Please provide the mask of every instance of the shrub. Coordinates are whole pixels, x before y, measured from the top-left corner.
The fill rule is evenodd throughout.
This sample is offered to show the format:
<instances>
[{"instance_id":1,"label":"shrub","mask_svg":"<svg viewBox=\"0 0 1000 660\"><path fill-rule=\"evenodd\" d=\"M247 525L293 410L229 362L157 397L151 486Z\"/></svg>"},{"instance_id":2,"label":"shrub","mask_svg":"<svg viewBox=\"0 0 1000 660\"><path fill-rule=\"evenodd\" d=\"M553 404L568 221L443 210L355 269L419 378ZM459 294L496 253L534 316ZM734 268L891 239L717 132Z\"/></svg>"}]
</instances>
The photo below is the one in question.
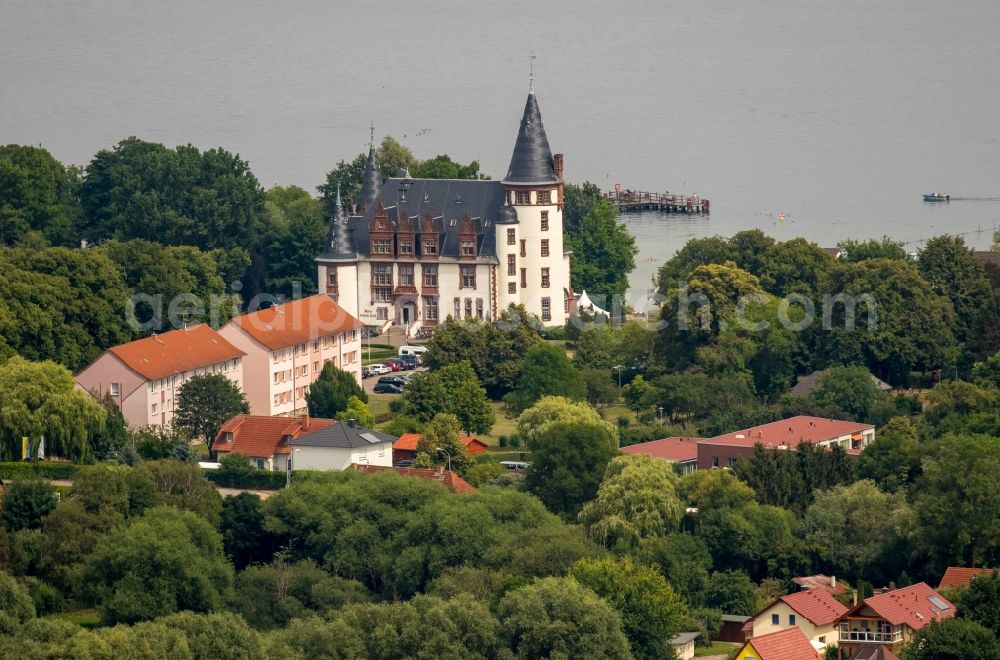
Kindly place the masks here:
<instances>
[{"instance_id":1,"label":"shrub","mask_svg":"<svg viewBox=\"0 0 1000 660\"><path fill-rule=\"evenodd\" d=\"M32 478L68 480L72 479L78 468L76 464L57 462L33 461L29 462L0 462L0 479L9 480Z\"/></svg>"}]
</instances>

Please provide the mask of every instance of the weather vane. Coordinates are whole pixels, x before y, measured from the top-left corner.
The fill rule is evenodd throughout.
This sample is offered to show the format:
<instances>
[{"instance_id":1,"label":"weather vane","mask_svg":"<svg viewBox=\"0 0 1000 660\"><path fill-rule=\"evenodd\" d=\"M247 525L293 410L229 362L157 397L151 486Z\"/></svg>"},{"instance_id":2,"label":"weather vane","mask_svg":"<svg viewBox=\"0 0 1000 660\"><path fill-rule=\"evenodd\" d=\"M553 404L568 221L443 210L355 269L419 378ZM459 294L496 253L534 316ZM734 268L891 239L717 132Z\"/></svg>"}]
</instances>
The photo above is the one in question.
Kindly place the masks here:
<instances>
[{"instance_id":1,"label":"weather vane","mask_svg":"<svg viewBox=\"0 0 1000 660\"><path fill-rule=\"evenodd\" d=\"M529 92L533 93L533 79L534 81L533 67L534 61L537 57L532 53L529 57Z\"/></svg>"}]
</instances>

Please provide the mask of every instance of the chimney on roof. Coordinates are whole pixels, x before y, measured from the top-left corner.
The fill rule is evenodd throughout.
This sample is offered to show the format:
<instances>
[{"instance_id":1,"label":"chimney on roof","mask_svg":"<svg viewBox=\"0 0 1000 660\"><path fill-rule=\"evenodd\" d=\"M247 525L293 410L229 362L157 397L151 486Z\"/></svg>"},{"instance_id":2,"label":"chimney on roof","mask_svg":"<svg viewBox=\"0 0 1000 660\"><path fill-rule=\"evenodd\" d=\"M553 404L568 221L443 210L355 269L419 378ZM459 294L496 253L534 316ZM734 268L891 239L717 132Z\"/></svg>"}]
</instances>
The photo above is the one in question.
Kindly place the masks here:
<instances>
[{"instance_id":1,"label":"chimney on roof","mask_svg":"<svg viewBox=\"0 0 1000 660\"><path fill-rule=\"evenodd\" d=\"M853 589L852 591L853 605L857 607L858 601L858 591L857 589Z\"/></svg>"},{"instance_id":2,"label":"chimney on roof","mask_svg":"<svg viewBox=\"0 0 1000 660\"><path fill-rule=\"evenodd\" d=\"M353 418L349 418L346 422L349 427L351 428L355 428L356 426L356 420Z\"/></svg>"},{"instance_id":3,"label":"chimney on roof","mask_svg":"<svg viewBox=\"0 0 1000 660\"><path fill-rule=\"evenodd\" d=\"M831 588L835 589L837 585L836 578L835 576L831 576L830 579L830 584Z\"/></svg>"},{"instance_id":4,"label":"chimney on roof","mask_svg":"<svg viewBox=\"0 0 1000 660\"><path fill-rule=\"evenodd\" d=\"M310 417L308 413L306 413L301 415L300 423L303 431L307 431L309 427L310 421Z\"/></svg>"},{"instance_id":5,"label":"chimney on roof","mask_svg":"<svg viewBox=\"0 0 1000 660\"><path fill-rule=\"evenodd\" d=\"M896 589L896 584L892 581L891 580L887 589L888 592L895 591Z\"/></svg>"}]
</instances>

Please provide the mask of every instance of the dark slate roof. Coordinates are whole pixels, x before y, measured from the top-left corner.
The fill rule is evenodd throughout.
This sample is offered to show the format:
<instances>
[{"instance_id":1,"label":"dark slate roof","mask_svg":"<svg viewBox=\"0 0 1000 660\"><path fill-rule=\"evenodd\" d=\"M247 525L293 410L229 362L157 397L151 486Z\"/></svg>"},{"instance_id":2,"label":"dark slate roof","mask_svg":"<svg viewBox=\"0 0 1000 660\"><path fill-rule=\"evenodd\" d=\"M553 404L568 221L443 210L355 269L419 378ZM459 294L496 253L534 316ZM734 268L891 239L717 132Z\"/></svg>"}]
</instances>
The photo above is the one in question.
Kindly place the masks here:
<instances>
[{"instance_id":1,"label":"dark slate roof","mask_svg":"<svg viewBox=\"0 0 1000 660\"><path fill-rule=\"evenodd\" d=\"M396 441L396 437L360 426L352 426L347 423L338 421L325 428L300 436L289 441L288 444L293 447L302 446L340 448L352 448L365 447L380 443Z\"/></svg>"},{"instance_id":2,"label":"dark slate roof","mask_svg":"<svg viewBox=\"0 0 1000 660\"><path fill-rule=\"evenodd\" d=\"M514 149L507 174L502 183L528 185L558 183L554 167L553 157L547 139L535 95L532 90L528 96Z\"/></svg>"},{"instance_id":3,"label":"dark slate roof","mask_svg":"<svg viewBox=\"0 0 1000 660\"><path fill-rule=\"evenodd\" d=\"M477 253L480 257L495 258L496 250L494 226L505 200L504 188L501 182L489 180L442 179L404 179L394 178L386 181L382 187L377 202L363 214L349 219L353 251L360 255L369 256L368 232L380 201L394 229L402 212L412 219L415 232L419 234L424 219L428 214L433 218L439 239L441 257L458 258L458 235L462 220L466 214L472 219L478 240Z\"/></svg>"},{"instance_id":4,"label":"dark slate roof","mask_svg":"<svg viewBox=\"0 0 1000 660\"><path fill-rule=\"evenodd\" d=\"M362 188L358 198L357 205L359 212L364 212L364 210L371 208L378 197L382 184L381 173L377 161L375 150L373 144L371 144L363 176Z\"/></svg>"},{"instance_id":5,"label":"dark slate roof","mask_svg":"<svg viewBox=\"0 0 1000 660\"><path fill-rule=\"evenodd\" d=\"M819 384L820 380L827 372L827 370L820 370L812 373L799 379L794 387L791 388L791 395L802 398L809 398L811 394ZM893 389L892 386L871 374L872 382L882 391L888 391Z\"/></svg>"},{"instance_id":6,"label":"dark slate roof","mask_svg":"<svg viewBox=\"0 0 1000 660\"><path fill-rule=\"evenodd\" d=\"M352 261L357 258L351 246L350 234L347 217L341 202L340 190L338 185L334 211L326 238L324 249L319 258L325 260L343 260Z\"/></svg>"}]
</instances>

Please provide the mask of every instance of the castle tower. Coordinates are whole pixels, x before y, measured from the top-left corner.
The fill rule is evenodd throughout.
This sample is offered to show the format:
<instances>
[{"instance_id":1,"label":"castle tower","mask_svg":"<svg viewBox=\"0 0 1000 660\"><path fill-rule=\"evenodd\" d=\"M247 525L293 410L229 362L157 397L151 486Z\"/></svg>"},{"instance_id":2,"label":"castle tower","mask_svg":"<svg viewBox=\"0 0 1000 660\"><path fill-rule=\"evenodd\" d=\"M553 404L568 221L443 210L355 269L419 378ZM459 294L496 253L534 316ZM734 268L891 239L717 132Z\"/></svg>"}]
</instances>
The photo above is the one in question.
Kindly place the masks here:
<instances>
[{"instance_id":1,"label":"castle tower","mask_svg":"<svg viewBox=\"0 0 1000 660\"><path fill-rule=\"evenodd\" d=\"M507 205L498 213L496 225L497 256L499 260L498 297L501 310L512 303L521 303L548 326L565 324L570 288L569 257L563 251L563 154L552 156L535 94L532 89L528 95L508 171L502 182Z\"/></svg>"},{"instance_id":2,"label":"castle tower","mask_svg":"<svg viewBox=\"0 0 1000 660\"><path fill-rule=\"evenodd\" d=\"M363 175L362 188L356 204L356 212L360 215L364 215L374 204L379 195L382 184L381 172L377 160L373 139L370 143L370 147Z\"/></svg>"},{"instance_id":3,"label":"castle tower","mask_svg":"<svg viewBox=\"0 0 1000 660\"><path fill-rule=\"evenodd\" d=\"M357 319L358 313L358 292L357 269L358 256L352 245L348 218L341 202L340 187L338 186L333 215L326 238L324 250L316 260L318 265L318 291L328 293L345 310Z\"/></svg>"}]
</instances>

